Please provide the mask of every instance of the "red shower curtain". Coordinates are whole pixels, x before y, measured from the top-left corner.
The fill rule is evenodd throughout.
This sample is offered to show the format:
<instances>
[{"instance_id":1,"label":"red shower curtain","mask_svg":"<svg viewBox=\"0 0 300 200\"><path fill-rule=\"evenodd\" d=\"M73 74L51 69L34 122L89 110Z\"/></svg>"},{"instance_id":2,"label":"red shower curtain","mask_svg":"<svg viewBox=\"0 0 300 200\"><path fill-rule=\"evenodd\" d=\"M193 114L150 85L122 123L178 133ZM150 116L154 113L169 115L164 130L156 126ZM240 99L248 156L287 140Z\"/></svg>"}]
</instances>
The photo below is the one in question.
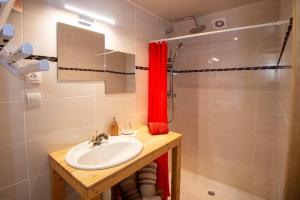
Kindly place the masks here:
<instances>
[{"instance_id":1,"label":"red shower curtain","mask_svg":"<svg viewBox=\"0 0 300 200\"><path fill-rule=\"evenodd\" d=\"M149 87L148 118L148 123L155 122L159 122L168 123L167 114L167 45L165 41L161 43L150 43L149 48ZM170 196L169 186L168 171L168 155L167 153L156 160L158 165L157 176L157 185L158 189L162 192L163 196L163 200L167 199L168 196Z\"/></svg>"}]
</instances>

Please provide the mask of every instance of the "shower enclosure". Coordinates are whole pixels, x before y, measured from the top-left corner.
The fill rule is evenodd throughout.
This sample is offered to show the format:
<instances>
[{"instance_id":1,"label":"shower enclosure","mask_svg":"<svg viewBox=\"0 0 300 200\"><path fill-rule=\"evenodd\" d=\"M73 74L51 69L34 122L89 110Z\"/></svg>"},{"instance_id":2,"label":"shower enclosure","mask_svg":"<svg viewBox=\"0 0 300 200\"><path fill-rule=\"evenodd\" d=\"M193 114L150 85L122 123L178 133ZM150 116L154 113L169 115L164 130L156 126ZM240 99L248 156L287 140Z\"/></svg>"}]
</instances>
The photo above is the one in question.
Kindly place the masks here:
<instances>
[{"instance_id":1,"label":"shower enclosure","mask_svg":"<svg viewBox=\"0 0 300 200\"><path fill-rule=\"evenodd\" d=\"M182 199L207 199L211 196L215 196L225 200L240 199L245 200L266 199L283 199L288 146L288 130L290 106L291 54L291 40L287 36L290 30L289 23L249 29L238 29L240 27L288 20L291 14L288 5L291 1L263 1L263 2L199 18L199 24L206 24L208 28L203 31L215 31L208 25L212 17L226 16L231 28L237 28L236 31L226 32L210 35L172 40L167 44L171 47L169 63L169 117L171 130L183 133L182 158L183 167L182 174ZM191 22L175 23L171 37L188 35L195 24ZM281 51L284 44L284 39L286 39L285 51ZM281 52L283 53L279 64L278 62ZM267 6L269 8L268 12L264 11Z\"/></svg>"}]
</instances>

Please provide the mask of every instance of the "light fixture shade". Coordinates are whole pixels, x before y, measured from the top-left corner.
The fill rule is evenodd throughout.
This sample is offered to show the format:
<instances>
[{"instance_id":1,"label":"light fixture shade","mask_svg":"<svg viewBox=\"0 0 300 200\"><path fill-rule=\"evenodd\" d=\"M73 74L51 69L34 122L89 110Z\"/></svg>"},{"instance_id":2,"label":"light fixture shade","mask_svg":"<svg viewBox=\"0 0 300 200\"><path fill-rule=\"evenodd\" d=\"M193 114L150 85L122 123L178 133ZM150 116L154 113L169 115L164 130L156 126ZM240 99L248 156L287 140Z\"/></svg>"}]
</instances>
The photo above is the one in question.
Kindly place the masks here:
<instances>
[{"instance_id":1,"label":"light fixture shade","mask_svg":"<svg viewBox=\"0 0 300 200\"><path fill-rule=\"evenodd\" d=\"M73 6L68 5L64 5L65 9L69 10L78 14L82 16L86 16L86 17L101 21L109 24L114 25L116 23L114 19L108 17L102 16L86 11Z\"/></svg>"}]
</instances>

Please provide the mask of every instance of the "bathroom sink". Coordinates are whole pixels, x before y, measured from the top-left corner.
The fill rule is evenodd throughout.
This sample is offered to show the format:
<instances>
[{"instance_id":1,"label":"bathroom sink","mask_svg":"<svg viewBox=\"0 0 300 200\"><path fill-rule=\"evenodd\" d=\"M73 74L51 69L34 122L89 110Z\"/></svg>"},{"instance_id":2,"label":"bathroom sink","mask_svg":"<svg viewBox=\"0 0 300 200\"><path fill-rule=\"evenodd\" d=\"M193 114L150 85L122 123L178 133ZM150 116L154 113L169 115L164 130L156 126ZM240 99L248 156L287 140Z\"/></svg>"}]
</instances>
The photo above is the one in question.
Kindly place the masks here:
<instances>
[{"instance_id":1,"label":"bathroom sink","mask_svg":"<svg viewBox=\"0 0 300 200\"><path fill-rule=\"evenodd\" d=\"M143 144L138 140L132 137L124 136L112 136L98 146L94 146L87 141L79 144L68 151L65 157L65 162L69 165L74 168L85 170L94 170L110 168L115 166L120 165L134 158L141 152L143 148Z\"/></svg>"}]
</instances>

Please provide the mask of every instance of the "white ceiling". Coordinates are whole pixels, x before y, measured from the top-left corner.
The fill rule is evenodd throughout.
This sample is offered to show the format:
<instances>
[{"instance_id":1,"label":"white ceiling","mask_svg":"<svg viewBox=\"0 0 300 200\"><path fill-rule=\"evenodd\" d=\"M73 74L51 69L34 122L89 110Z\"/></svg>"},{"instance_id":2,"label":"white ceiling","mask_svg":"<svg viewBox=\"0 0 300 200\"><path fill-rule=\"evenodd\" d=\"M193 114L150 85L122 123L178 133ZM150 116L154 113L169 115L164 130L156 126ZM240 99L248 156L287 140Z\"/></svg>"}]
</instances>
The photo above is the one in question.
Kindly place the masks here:
<instances>
[{"instance_id":1,"label":"white ceiling","mask_svg":"<svg viewBox=\"0 0 300 200\"><path fill-rule=\"evenodd\" d=\"M221 11L241 6L258 2L265 0L130 0L133 2L147 10L169 21L182 17L189 16L201 16Z\"/></svg>"}]
</instances>

